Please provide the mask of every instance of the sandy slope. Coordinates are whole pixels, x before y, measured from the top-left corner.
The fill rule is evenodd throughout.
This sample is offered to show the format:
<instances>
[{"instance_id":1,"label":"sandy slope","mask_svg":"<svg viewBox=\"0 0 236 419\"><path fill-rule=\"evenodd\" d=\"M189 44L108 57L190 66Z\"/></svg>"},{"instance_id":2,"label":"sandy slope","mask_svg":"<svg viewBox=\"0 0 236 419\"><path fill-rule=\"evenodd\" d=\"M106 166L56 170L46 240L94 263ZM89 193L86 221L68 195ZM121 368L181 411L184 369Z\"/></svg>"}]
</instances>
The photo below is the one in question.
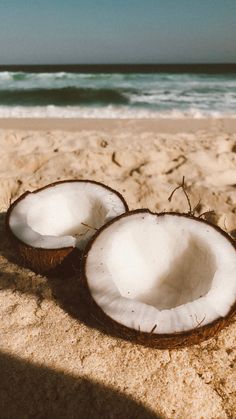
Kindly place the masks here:
<instances>
[{"instance_id":1,"label":"sandy slope","mask_svg":"<svg viewBox=\"0 0 236 419\"><path fill-rule=\"evenodd\" d=\"M4 214L10 199L14 199L26 190L31 190L56 180L75 178L101 181L120 191L127 200L130 208L148 207L156 211L171 209L187 211L188 207L183 194L178 190L172 202L168 203L168 196L176 185L185 177L193 207L199 202L197 214L213 208L216 214L210 218L235 236L236 227L236 143L235 124L210 123L208 129L204 126L181 125L174 130L166 126L161 128L150 122L141 123L116 121L107 128L105 123L81 125L70 131L51 130L49 120L39 131L21 130L14 128L0 131L1 158L0 173L0 196L1 218L0 255L0 418L142 418L155 417L188 419L207 418L236 418L236 371L235 367L236 345L236 326L235 321L217 337L194 347L177 351L162 351L145 348L104 334L100 326L88 318L81 287L76 278L71 278L66 282L56 279L51 280L19 267L14 262L14 253L7 242L4 232Z\"/></svg>"}]
</instances>

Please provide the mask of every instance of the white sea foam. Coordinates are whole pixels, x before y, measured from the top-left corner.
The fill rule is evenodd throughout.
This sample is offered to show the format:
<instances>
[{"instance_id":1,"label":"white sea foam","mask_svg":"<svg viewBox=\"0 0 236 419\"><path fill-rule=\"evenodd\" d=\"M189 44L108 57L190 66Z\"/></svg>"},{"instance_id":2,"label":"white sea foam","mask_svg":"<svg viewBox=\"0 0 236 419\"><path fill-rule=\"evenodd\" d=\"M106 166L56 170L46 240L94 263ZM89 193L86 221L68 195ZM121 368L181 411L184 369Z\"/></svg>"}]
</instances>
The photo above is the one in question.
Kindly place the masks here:
<instances>
[{"instance_id":1,"label":"white sea foam","mask_svg":"<svg viewBox=\"0 0 236 419\"><path fill-rule=\"evenodd\" d=\"M0 106L0 118L85 118L108 119L148 119L146 118L156 119L160 118L165 119L169 118L173 119L192 118L196 119L207 118L219 118L223 117L232 118L236 118L236 113L209 111L204 112L192 107L187 111L182 111L178 109L173 109L169 111L159 111L144 109L136 109L124 106L122 107L109 106L105 107L77 107L73 106L69 107L59 107L51 105L49 106L36 106L32 107L16 106L12 107L4 106Z\"/></svg>"},{"instance_id":2,"label":"white sea foam","mask_svg":"<svg viewBox=\"0 0 236 419\"><path fill-rule=\"evenodd\" d=\"M121 73L75 73L62 71L53 73L47 72L39 73L2 71L0 75L0 117L29 118L33 117L38 118L138 118L175 118L236 117L236 74L179 74L157 73L146 74L138 73L129 74Z\"/></svg>"},{"instance_id":3,"label":"white sea foam","mask_svg":"<svg viewBox=\"0 0 236 419\"><path fill-rule=\"evenodd\" d=\"M4 72L0 72L0 81L2 80L4 81L13 79L12 78L12 73L7 71L2 71Z\"/></svg>"}]
</instances>

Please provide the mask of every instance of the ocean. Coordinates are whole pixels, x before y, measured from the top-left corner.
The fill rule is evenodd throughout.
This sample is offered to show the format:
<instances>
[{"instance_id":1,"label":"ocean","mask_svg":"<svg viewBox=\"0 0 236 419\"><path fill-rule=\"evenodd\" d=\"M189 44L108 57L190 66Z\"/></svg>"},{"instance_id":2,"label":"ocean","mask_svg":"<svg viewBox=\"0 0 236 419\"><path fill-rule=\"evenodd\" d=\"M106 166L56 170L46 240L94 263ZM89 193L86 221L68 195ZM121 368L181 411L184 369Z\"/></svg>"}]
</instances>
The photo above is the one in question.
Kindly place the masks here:
<instances>
[{"instance_id":1,"label":"ocean","mask_svg":"<svg viewBox=\"0 0 236 419\"><path fill-rule=\"evenodd\" d=\"M56 66L0 67L0 117L10 117L19 118L23 117L68 118L179 118L190 117L195 118L214 117L236 117L236 68L233 64L230 68L223 66L194 66L86 66Z\"/></svg>"}]
</instances>

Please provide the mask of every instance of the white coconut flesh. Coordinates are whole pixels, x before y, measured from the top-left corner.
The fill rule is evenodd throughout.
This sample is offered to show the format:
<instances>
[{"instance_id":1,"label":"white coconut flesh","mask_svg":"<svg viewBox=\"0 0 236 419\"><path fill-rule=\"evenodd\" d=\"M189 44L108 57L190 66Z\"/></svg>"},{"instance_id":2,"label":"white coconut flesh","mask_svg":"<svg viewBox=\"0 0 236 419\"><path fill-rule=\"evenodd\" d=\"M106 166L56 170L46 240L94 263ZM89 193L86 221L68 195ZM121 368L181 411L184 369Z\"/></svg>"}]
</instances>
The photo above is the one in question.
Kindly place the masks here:
<instances>
[{"instance_id":1,"label":"white coconut flesh","mask_svg":"<svg viewBox=\"0 0 236 419\"><path fill-rule=\"evenodd\" d=\"M31 193L17 203L10 214L9 225L15 236L25 243L37 248L54 249L66 247L76 247L83 249L87 242L97 229L113 218L123 213L126 209L122 200L119 195L104 186L90 182L65 182L49 187L35 193Z\"/></svg>"},{"instance_id":2,"label":"white coconut flesh","mask_svg":"<svg viewBox=\"0 0 236 419\"><path fill-rule=\"evenodd\" d=\"M97 304L110 318L127 327L145 332L160 333L172 333L185 331L208 324L220 317L226 316L236 299L236 251L230 240L213 227L205 223L179 215L162 215L158 216L147 212L139 212L122 217L100 232L88 252L85 267L85 273L90 293Z\"/></svg>"}]
</instances>

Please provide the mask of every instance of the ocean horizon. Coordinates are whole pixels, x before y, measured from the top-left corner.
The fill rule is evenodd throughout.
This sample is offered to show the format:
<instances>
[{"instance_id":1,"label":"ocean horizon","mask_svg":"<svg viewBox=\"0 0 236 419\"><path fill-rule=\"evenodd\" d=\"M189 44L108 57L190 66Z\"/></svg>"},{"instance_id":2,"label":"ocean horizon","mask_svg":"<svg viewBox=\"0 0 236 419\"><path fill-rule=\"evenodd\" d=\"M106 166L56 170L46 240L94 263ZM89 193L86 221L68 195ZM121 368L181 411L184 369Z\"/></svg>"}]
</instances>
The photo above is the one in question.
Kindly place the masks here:
<instances>
[{"instance_id":1,"label":"ocean horizon","mask_svg":"<svg viewBox=\"0 0 236 419\"><path fill-rule=\"evenodd\" d=\"M0 66L0 117L5 118L31 118L141 118L183 118L187 117L198 118L212 117L217 118L223 117L236 118L236 64L154 64L118 64L98 65L14 65Z\"/></svg>"}]
</instances>

